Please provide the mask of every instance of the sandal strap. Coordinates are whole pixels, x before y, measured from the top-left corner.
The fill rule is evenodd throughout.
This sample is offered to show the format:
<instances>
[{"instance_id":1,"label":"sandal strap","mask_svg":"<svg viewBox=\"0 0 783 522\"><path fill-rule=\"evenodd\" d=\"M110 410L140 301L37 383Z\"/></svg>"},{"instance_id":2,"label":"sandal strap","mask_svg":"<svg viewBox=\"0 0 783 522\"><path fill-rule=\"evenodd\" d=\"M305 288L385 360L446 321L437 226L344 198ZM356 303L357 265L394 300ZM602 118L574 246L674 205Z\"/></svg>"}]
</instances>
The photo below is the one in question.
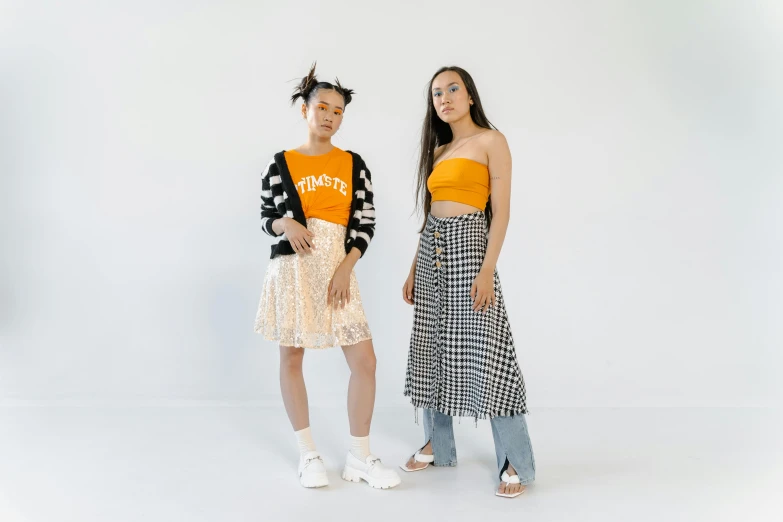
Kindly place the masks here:
<instances>
[{"instance_id":1,"label":"sandal strap","mask_svg":"<svg viewBox=\"0 0 783 522\"><path fill-rule=\"evenodd\" d=\"M518 474L511 476L505 471L504 471L501 476L501 480L509 484L520 484L520 480Z\"/></svg>"},{"instance_id":2,"label":"sandal strap","mask_svg":"<svg viewBox=\"0 0 783 522\"><path fill-rule=\"evenodd\" d=\"M413 457L415 462L424 463L433 463L434 461L434 455L427 455L421 454L418 450L414 455Z\"/></svg>"}]
</instances>

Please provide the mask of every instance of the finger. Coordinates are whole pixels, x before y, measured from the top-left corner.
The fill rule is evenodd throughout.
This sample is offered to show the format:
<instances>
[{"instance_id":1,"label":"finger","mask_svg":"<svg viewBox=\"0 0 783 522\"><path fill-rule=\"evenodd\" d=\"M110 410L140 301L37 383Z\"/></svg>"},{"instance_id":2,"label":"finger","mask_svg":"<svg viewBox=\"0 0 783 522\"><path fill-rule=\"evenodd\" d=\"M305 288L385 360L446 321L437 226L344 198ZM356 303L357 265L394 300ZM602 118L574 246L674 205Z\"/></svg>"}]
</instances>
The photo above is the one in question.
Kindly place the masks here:
<instances>
[{"instance_id":1,"label":"finger","mask_svg":"<svg viewBox=\"0 0 783 522\"><path fill-rule=\"evenodd\" d=\"M305 244L306 244L308 248L315 249L315 244L312 238L312 234L303 237L303 240Z\"/></svg>"},{"instance_id":2,"label":"finger","mask_svg":"<svg viewBox=\"0 0 783 522\"><path fill-rule=\"evenodd\" d=\"M303 237L301 238L300 239L300 243L302 247L303 250L308 253L311 251L311 246L308 242L306 238L307 237Z\"/></svg>"},{"instance_id":3,"label":"finger","mask_svg":"<svg viewBox=\"0 0 783 522\"><path fill-rule=\"evenodd\" d=\"M472 300L475 300L477 292L477 286L474 282L473 285L471 287L470 295Z\"/></svg>"},{"instance_id":4,"label":"finger","mask_svg":"<svg viewBox=\"0 0 783 522\"><path fill-rule=\"evenodd\" d=\"M301 248L299 244L295 239L291 239L290 242L291 243L292 247L297 254L300 254L301 252Z\"/></svg>"},{"instance_id":5,"label":"finger","mask_svg":"<svg viewBox=\"0 0 783 522\"><path fill-rule=\"evenodd\" d=\"M351 300L351 296L350 289L349 287L347 290L346 288L346 304L349 304Z\"/></svg>"},{"instance_id":6,"label":"finger","mask_svg":"<svg viewBox=\"0 0 783 522\"><path fill-rule=\"evenodd\" d=\"M403 294L403 298L405 302L409 304L413 304L411 298L411 293L409 288L407 284L405 284L402 290Z\"/></svg>"},{"instance_id":7,"label":"finger","mask_svg":"<svg viewBox=\"0 0 783 522\"><path fill-rule=\"evenodd\" d=\"M410 285L405 288L404 289L404 296L403 296L405 300L408 304L414 304L413 299L413 290L411 286Z\"/></svg>"},{"instance_id":8,"label":"finger","mask_svg":"<svg viewBox=\"0 0 783 522\"><path fill-rule=\"evenodd\" d=\"M344 309L347 304L348 300L348 294L347 290L344 290L341 294L341 308Z\"/></svg>"}]
</instances>

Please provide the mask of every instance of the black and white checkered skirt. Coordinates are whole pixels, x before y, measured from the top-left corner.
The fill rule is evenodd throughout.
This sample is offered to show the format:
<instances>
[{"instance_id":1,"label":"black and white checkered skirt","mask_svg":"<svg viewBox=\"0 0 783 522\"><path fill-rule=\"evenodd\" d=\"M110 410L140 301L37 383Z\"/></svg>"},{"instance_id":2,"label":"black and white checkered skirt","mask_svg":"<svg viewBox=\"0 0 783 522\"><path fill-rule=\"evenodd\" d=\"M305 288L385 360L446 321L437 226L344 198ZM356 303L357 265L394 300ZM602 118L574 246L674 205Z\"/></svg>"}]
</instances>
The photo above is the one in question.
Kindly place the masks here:
<instances>
[{"instance_id":1,"label":"black and white checkered skirt","mask_svg":"<svg viewBox=\"0 0 783 522\"><path fill-rule=\"evenodd\" d=\"M485 313L472 311L471 286L483 263L487 246L487 227L483 211L449 218L437 218L430 215L421 238L415 273L414 292L414 322L411 336L404 395L410 397L413 407L432 408L447 415L481 418L527 413L524 381L518 364L497 270L494 275L495 304Z\"/></svg>"}]
</instances>

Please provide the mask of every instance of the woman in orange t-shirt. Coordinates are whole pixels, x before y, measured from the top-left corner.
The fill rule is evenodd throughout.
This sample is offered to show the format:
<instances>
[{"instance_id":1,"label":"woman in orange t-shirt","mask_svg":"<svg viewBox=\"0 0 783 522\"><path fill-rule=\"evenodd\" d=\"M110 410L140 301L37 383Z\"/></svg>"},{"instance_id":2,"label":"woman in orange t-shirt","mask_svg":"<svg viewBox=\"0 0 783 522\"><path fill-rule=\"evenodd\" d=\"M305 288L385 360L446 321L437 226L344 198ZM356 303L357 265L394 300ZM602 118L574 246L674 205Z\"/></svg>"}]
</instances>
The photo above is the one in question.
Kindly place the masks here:
<instances>
[{"instance_id":1,"label":"woman in orange t-shirt","mask_svg":"<svg viewBox=\"0 0 783 522\"><path fill-rule=\"evenodd\" d=\"M365 315L357 281L353 268L368 247L374 234L375 216L370 172L360 155L334 147L331 140L340 127L345 109L352 99L353 91L336 83L318 82L314 65L292 95L292 103L302 99L301 114L307 122L308 135L306 143L297 148L280 152L269 162L262 176L262 228L267 234L280 239L272 247L255 324L255 331L279 343L281 389L286 410L300 448L298 475L303 487L323 487L329 483L322 456L317 452L310 430L307 393L302 372L302 362L306 350L341 346L351 371L348 389L348 413L351 435L351 443L341 478L354 482L365 481L374 488L390 488L400 483L399 475L369 452L369 432L375 400L375 357L371 334Z\"/></svg>"}]
</instances>

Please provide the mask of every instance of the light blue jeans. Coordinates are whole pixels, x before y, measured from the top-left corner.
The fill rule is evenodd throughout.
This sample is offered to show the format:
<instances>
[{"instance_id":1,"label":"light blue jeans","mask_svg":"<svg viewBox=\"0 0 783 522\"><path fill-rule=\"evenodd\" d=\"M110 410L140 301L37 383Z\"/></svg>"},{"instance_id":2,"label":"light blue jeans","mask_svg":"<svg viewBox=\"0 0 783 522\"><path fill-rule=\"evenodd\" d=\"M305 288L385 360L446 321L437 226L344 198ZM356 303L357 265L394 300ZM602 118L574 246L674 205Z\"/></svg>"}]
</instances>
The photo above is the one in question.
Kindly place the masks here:
<instances>
[{"instance_id":1,"label":"light blue jeans","mask_svg":"<svg viewBox=\"0 0 783 522\"><path fill-rule=\"evenodd\" d=\"M509 462L518 474L521 484L529 484L535 480L535 460L524 414L523 415L493 417L490 421L492 429L496 453L499 479ZM452 417L431 409L423 409L425 444L431 440L435 466L456 466L457 459Z\"/></svg>"}]
</instances>

